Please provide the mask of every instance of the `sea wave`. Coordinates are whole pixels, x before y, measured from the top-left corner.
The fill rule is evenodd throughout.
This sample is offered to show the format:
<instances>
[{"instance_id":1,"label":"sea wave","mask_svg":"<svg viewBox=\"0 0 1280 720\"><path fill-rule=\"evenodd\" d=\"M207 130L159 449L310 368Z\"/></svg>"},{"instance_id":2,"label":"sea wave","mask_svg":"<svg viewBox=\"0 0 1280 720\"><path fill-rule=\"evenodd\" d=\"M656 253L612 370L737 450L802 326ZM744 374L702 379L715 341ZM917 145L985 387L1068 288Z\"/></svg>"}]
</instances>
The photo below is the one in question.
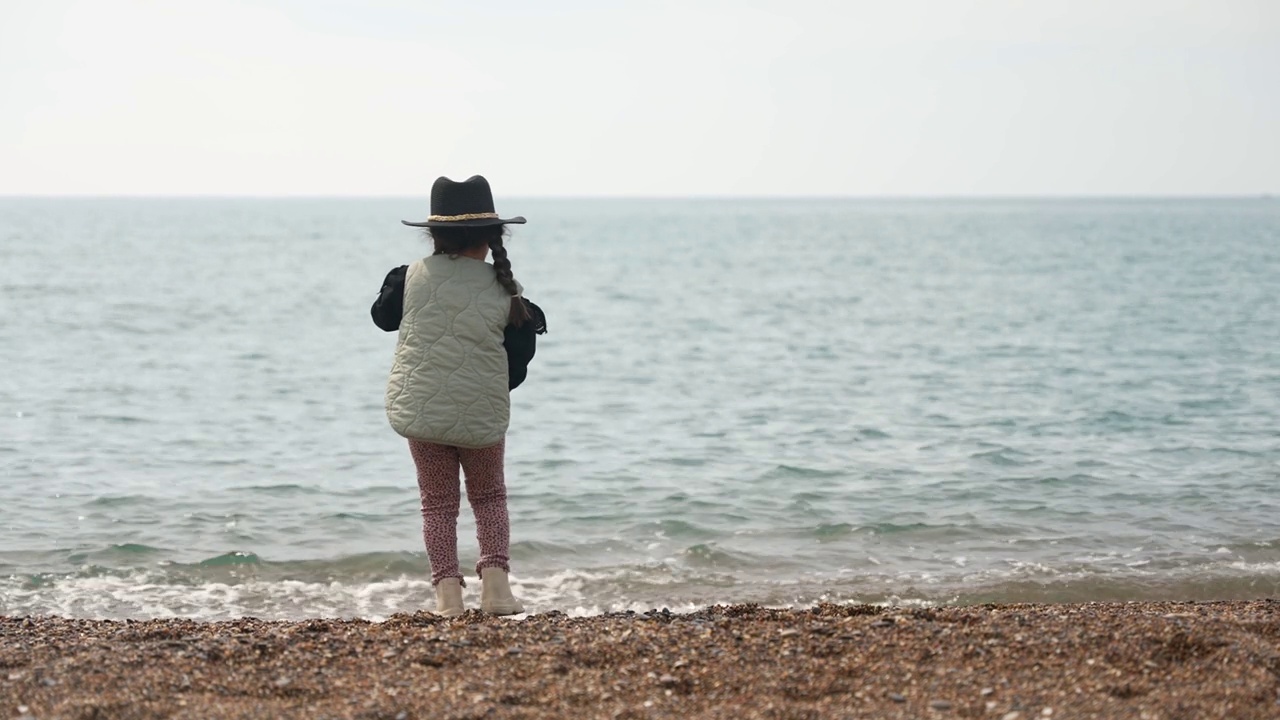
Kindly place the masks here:
<instances>
[{"instance_id":1,"label":"sea wave","mask_svg":"<svg viewBox=\"0 0 1280 720\"><path fill-rule=\"evenodd\" d=\"M709 562L696 570L662 561L624 566L569 569L547 574L513 575L511 584L531 613L559 611L578 616L632 610L668 609L680 613L722 603L752 603L773 607L806 607L823 602L899 605L960 605L990 603L1170 600L1254 599L1280 596L1280 563L1251 563L1228 559L1215 565L1170 573L1131 568L1121 572L1081 568L1061 569L1034 563L1012 562L1005 569L967 572L961 563L949 574L902 571L859 572L844 568L782 580L752 579L750 569ZM375 578L351 577L299 563L257 563L247 572L230 572L227 565L173 566L125 572L97 566L62 575L12 576L0 579L0 615L47 615L93 618L155 618L184 617L210 620L250 616L271 619L356 617L374 620L434 606L433 588L425 572L400 572L396 562L382 564L388 571ZM477 602L478 583L473 577L467 591L469 603ZM376 561L368 556L345 561L362 567ZM694 545L693 554L713 552Z\"/></svg>"}]
</instances>

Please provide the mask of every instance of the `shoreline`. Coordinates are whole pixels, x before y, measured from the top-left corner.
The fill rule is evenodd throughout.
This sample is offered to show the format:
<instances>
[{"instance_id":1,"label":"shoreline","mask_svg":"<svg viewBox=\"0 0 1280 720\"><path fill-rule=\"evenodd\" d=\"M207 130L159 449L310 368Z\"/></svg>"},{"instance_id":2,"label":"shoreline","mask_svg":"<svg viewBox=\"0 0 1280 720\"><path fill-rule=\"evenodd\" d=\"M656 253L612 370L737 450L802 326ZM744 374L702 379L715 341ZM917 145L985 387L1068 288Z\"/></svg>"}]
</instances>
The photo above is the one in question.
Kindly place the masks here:
<instances>
[{"instance_id":1,"label":"shoreline","mask_svg":"<svg viewBox=\"0 0 1280 720\"><path fill-rule=\"evenodd\" d=\"M516 619L487 617L473 610L458 619L441 619L424 612L396 615L384 621L325 619L296 621L84 620L50 617L0 617L0 701L11 716L39 718L479 718L826 718L830 717L1054 719L1071 718L1280 718L1280 599L1249 601L980 605L914 609L844 604L785 611L750 605L714 606L690 613L612 613L582 618L550 613Z\"/></svg>"}]
</instances>

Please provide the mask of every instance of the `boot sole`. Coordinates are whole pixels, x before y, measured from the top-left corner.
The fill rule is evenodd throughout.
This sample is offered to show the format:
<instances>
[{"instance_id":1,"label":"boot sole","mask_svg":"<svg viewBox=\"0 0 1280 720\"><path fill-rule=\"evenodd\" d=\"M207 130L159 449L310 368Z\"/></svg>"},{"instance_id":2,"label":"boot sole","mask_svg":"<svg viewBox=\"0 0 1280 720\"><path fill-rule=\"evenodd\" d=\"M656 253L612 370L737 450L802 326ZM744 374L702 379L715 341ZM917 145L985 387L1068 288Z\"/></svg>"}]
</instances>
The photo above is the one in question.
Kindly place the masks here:
<instances>
[{"instance_id":1,"label":"boot sole","mask_svg":"<svg viewBox=\"0 0 1280 720\"><path fill-rule=\"evenodd\" d=\"M482 611L488 614L502 616L520 614L525 611L522 605L517 604L513 605L505 604L493 604L481 606Z\"/></svg>"}]
</instances>

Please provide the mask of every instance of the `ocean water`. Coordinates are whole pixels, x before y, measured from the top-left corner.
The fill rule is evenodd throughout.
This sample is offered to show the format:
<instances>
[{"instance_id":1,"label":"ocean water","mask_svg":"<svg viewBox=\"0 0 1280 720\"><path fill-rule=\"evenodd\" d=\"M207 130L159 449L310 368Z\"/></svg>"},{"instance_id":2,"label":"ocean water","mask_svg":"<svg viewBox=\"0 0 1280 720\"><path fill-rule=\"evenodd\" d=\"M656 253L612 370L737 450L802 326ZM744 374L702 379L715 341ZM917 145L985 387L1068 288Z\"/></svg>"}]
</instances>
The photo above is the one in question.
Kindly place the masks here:
<instances>
[{"instance_id":1,"label":"ocean water","mask_svg":"<svg viewBox=\"0 0 1280 720\"><path fill-rule=\"evenodd\" d=\"M550 319L526 384L514 392L508 461L514 586L532 610L584 613L741 602L797 607L821 601L937 604L1006 601L1247 598L1280 596L1280 200L500 200L500 210L530 217L509 242L515 273ZM7 199L0 199L0 615L45 613L90 617L383 617L432 605L411 457L386 423L381 398L395 338L374 328L367 312L385 272L428 251L424 238L398 221L427 214L424 199ZM474 526L464 504L459 541L464 569L475 563Z\"/></svg>"}]
</instances>

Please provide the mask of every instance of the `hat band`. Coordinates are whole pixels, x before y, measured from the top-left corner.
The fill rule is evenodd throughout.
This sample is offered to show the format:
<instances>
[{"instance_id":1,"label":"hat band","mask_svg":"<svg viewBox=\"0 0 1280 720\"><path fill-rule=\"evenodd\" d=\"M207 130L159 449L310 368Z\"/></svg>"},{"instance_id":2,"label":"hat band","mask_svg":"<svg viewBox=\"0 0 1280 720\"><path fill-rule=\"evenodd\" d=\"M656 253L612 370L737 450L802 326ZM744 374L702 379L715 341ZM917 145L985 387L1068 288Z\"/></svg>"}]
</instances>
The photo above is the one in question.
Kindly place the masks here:
<instances>
[{"instance_id":1,"label":"hat band","mask_svg":"<svg viewBox=\"0 0 1280 720\"><path fill-rule=\"evenodd\" d=\"M487 213L478 213L455 215L433 215L429 216L428 220L434 222L439 222L460 221L482 219L498 219L499 215L495 212L489 212Z\"/></svg>"}]
</instances>

